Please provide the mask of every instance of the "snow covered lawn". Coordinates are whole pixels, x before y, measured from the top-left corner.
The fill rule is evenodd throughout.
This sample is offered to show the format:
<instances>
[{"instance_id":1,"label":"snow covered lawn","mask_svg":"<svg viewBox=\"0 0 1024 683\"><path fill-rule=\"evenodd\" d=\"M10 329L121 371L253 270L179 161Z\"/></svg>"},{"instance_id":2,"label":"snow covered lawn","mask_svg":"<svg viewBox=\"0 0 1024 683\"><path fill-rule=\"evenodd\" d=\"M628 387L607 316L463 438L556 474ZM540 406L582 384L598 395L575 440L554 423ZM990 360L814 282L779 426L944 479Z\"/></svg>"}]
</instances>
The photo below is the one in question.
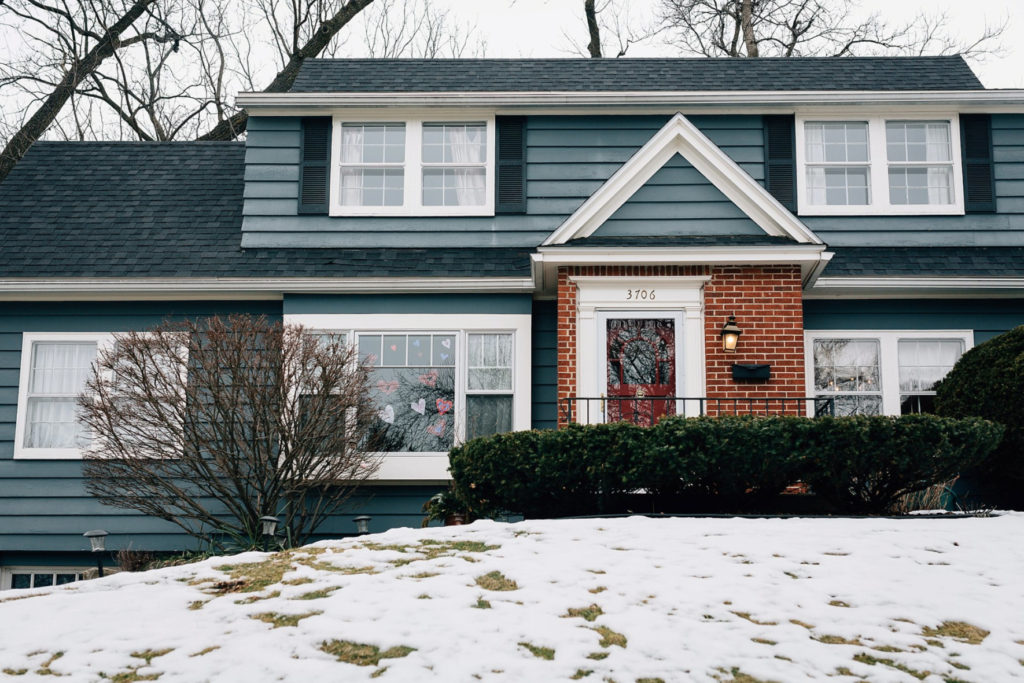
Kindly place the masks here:
<instances>
[{"instance_id":1,"label":"snow covered lawn","mask_svg":"<svg viewBox=\"0 0 1024 683\"><path fill-rule=\"evenodd\" d=\"M254 553L139 574L125 574L42 591L0 593L0 669L14 680L47 679L57 673L67 680L256 681L557 681L781 681L970 681L981 683L1024 680L1024 513L993 518L884 520L772 519L615 519L490 523L430 530L403 529L357 539L324 543L270 556Z\"/></svg>"}]
</instances>

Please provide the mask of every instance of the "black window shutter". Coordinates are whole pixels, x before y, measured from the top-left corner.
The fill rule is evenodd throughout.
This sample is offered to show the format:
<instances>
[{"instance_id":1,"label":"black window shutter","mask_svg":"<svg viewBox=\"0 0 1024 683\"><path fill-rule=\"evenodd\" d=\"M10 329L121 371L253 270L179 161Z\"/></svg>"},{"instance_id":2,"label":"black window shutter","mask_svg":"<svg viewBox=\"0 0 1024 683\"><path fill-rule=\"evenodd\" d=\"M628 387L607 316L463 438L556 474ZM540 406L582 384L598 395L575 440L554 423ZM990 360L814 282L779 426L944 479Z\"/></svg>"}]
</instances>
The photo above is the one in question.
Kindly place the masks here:
<instances>
[{"instance_id":1,"label":"black window shutter","mask_svg":"<svg viewBox=\"0 0 1024 683\"><path fill-rule=\"evenodd\" d=\"M986 114L965 114L960 116L965 206L965 211L971 213L990 213L996 210L991 129L991 116Z\"/></svg>"},{"instance_id":2,"label":"black window shutter","mask_svg":"<svg viewBox=\"0 0 1024 683\"><path fill-rule=\"evenodd\" d=\"M301 146L298 214L327 214L329 201L330 156L332 119L328 117L310 117L301 119Z\"/></svg>"},{"instance_id":3,"label":"black window shutter","mask_svg":"<svg viewBox=\"0 0 1024 683\"><path fill-rule=\"evenodd\" d=\"M797 211L796 192L795 144L795 130L794 115L764 115L763 120L765 155L765 187L785 208L793 212Z\"/></svg>"},{"instance_id":4,"label":"black window shutter","mask_svg":"<svg viewBox=\"0 0 1024 683\"><path fill-rule=\"evenodd\" d=\"M496 214L520 214L526 212L526 145L525 116L498 116L496 120L497 137L496 146L497 150L496 169Z\"/></svg>"}]
</instances>

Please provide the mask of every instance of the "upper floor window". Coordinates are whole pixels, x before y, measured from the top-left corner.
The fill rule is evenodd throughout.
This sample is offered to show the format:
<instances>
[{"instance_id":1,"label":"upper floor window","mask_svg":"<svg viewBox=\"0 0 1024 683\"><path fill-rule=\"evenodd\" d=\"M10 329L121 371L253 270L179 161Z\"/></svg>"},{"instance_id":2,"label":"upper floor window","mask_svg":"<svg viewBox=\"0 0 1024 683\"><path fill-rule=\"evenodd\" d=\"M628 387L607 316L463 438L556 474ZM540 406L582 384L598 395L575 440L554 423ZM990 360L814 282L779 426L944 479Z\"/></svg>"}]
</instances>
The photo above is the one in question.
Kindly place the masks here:
<instances>
[{"instance_id":1,"label":"upper floor window","mask_svg":"<svg viewBox=\"0 0 1024 683\"><path fill-rule=\"evenodd\" d=\"M800 213L807 215L928 214L963 214L958 128L956 117L922 120L887 119L880 117L844 120L809 118L797 119L799 195Z\"/></svg>"},{"instance_id":2,"label":"upper floor window","mask_svg":"<svg viewBox=\"0 0 1024 683\"><path fill-rule=\"evenodd\" d=\"M339 160L332 170L331 214L337 215L492 215L494 210L494 118L475 121L428 121L418 120L367 122L335 121L335 158Z\"/></svg>"}]
</instances>

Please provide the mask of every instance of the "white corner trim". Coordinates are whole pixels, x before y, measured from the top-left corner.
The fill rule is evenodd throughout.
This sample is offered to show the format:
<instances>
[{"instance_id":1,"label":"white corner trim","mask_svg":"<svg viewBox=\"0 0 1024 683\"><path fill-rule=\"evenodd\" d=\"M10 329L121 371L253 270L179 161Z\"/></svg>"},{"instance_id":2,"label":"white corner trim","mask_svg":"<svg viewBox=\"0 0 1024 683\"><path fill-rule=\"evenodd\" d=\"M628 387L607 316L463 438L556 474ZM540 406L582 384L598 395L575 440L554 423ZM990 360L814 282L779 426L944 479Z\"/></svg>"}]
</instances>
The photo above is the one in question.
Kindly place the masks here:
<instances>
[{"instance_id":1,"label":"white corner trim","mask_svg":"<svg viewBox=\"0 0 1024 683\"><path fill-rule=\"evenodd\" d=\"M790 237L800 243L822 244L821 240L695 126L681 113L677 113L574 213L544 241L543 245L563 244L572 239L590 236L672 157L678 153L769 235Z\"/></svg>"}]
</instances>

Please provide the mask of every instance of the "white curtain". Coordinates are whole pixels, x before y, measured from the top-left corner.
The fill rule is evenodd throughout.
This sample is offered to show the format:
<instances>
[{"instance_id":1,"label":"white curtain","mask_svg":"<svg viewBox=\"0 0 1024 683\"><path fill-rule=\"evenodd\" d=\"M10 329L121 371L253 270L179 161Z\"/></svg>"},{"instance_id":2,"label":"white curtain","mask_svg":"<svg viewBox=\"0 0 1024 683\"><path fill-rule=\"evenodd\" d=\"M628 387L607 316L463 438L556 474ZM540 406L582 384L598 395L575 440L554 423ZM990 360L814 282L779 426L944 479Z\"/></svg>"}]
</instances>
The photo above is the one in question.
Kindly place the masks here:
<instances>
[{"instance_id":1,"label":"white curtain","mask_svg":"<svg viewBox=\"0 0 1024 683\"><path fill-rule=\"evenodd\" d=\"M938 166L928 168L928 204L939 205L952 203L951 191L952 175L950 166ZM947 162L951 160L949 125L940 123L926 125L927 161Z\"/></svg>"},{"instance_id":2,"label":"white curtain","mask_svg":"<svg viewBox=\"0 0 1024 683\"><path fill-rule=\"evenodd\" d=\"M31 448L71 448L83 446L86 435L76 418L76 395L82 391L96 355L96 343L57 343L41 342L34 345L30 382L25 446Z\"/></svg>"},{"instance_id":3,"label":"white curtain","mask_svg":"<svg viewBox=\"0 0 1024 683\"><path fill-rule=\"evenodd\" d=\"M453 164L481 164L486 161L485 126L452 126L445 129L447 151ZM479 206L485 203L485 168L454 168L458 206Z\"/></svg>"},{"instance_id":4,"label":"white curtain","mask_svg":"<svg viewBox=\"0 0 1024 683\"><path fill-rule=\"evenodd\" d=\"M354 168L342 168L341 173L341 204L347 206L357 206L362 205L362 169ZM342 163L350 164L357 164L362 162L362 156L364 133L362 126L342 126Z\"/></svg>"}]
</instances>

